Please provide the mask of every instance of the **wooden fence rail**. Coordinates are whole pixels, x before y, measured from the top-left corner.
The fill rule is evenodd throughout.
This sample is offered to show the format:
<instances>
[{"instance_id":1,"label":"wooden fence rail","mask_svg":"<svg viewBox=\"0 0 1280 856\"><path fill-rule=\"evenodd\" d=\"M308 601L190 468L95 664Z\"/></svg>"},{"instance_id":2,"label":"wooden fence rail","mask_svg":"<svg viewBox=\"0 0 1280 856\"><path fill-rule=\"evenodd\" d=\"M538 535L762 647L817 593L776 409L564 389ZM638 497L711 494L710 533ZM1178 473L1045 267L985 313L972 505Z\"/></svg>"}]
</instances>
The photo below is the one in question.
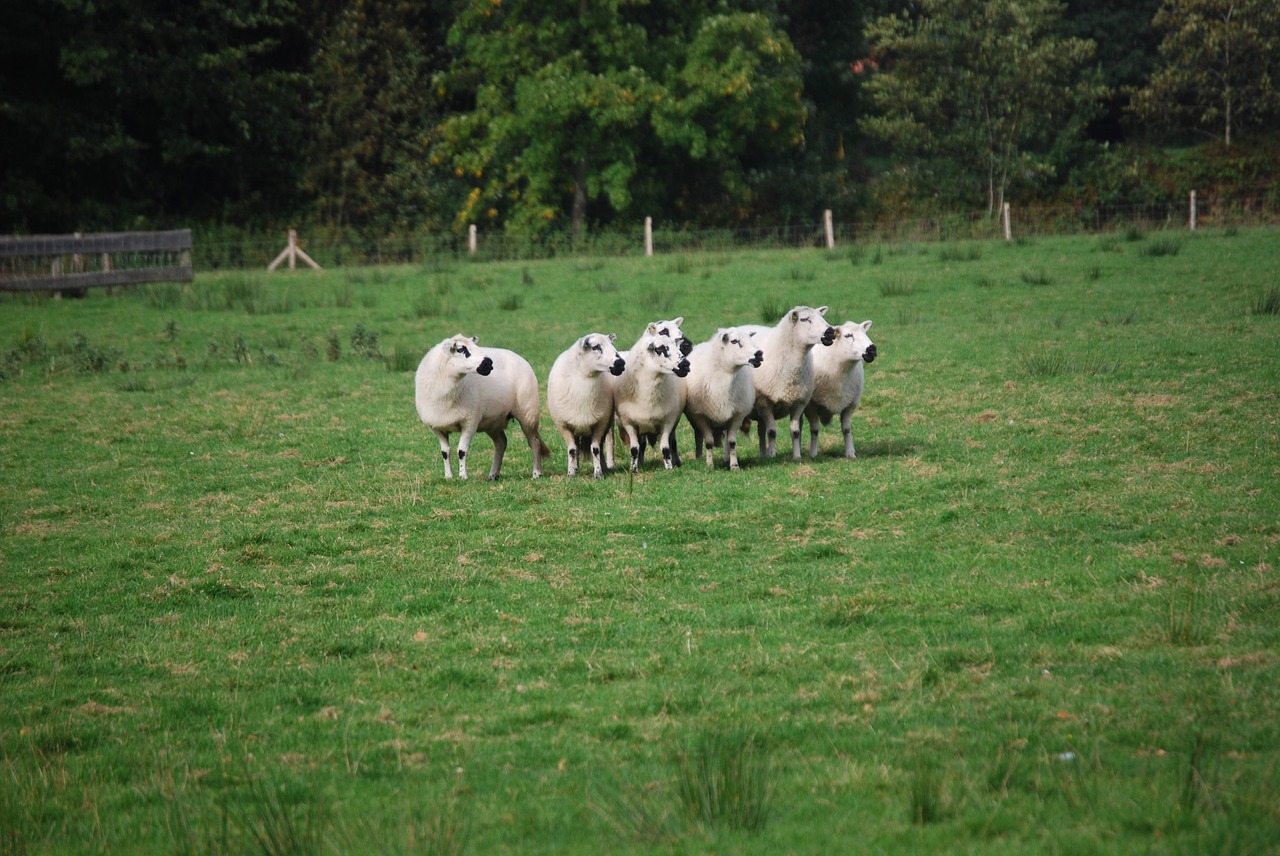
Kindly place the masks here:
<instances>
[{"instance_id":1,"label":"wooden fence rail","mask_svg":"<svg viewBox=\"0 0 1280 856\"><path fill-rule=\"evenodd\" d=\"M89 287L124 285L154 282L188 282L193 280L191 230L107 233L81 235L43 235L12 237L0 237L0 291L33 291L80 292Z\"/></svg>"}]
</instances>

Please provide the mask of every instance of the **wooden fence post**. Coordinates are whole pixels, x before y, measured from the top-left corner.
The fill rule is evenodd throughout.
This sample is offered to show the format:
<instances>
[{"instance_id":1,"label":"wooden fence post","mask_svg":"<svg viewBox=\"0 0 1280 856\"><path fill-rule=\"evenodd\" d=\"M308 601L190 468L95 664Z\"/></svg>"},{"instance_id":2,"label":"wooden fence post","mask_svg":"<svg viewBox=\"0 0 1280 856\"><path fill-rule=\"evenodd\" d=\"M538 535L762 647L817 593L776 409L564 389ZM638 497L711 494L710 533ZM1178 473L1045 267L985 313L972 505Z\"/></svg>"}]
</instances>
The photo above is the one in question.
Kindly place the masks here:
<instances>
[{"instance_id":1,"label":"wooden fence post","mask_svg":"<svg viewBox=\"0 0 1280 856\"><path fill-rule=\"evenodd\" d=\"M1007 243L1011 240L1010 203L1004 202L1002 210L1002 214L1004 237Z\"/></svg>"},{"instance_id":2,"label":"wooden fence post","mask_svg":"<svg viewBox=\"0 0 1280 856\"><path fill-rule=\"evenodd\" d=\"M644 223L644 248L646 257L653 257L653 244L652 217L646 217Z\"/></svg>"},{"instance_id":3,"label":"wooden fence post","mask_svg":"<svg viewBox=\"0 0 1280 856\"><path fill-rule=\"evenodd\" d=\"M830 209L825 209L823 217L826 245L827 249L832 251L835 247L832 212Z\"/></svg>"},{"instance_id":4,"label":"wooden fence post","mask_svg":"<svg viewBox=\"0 0 1280 856\"><path fill-rule=\"evenodd\" d=\"M477 226L473 224L469 226L468 235L469 254L475 255L477 251Z\"/></svg>"},{"instance_id":5,"label":"wooden fence post","mask_svg":"<svg viewBox=\"0 0 1280 856\"><path fill-rule=\"evenodd\" d=\"M1189 230L1195 231L1197 227L1197 203L1196 192L1194 189L1190 191L1189 202Z\"/></svg>"},{"instance_id":6,"label":"wooden fence post","mask_svg":"<svg viewBox=\"0 0 1280 856\"><path fill-rule=\"evenodd\" d=\"M310 267L317 270L322 268L311 257L298 247L296 230L291 228L288 233L288 242L286 247L267 267L267 271L274 271L283 262L287 259L291 270L296 269L296 263L299 258Z\"/></svg>"}]
</instances>

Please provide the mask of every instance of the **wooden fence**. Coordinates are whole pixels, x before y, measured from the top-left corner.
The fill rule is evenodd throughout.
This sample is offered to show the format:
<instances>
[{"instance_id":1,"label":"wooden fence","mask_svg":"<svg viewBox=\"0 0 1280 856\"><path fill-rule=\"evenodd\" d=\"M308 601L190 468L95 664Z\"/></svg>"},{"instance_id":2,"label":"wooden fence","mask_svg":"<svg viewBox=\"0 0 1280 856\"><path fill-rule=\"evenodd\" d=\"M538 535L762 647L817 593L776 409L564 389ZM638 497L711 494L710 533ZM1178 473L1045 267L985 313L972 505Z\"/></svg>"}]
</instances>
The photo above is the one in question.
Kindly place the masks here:
<instances>
[{"instance_id":1,"label":"wooden fence","mask_svg":"<svg viewBox=\"0 0 1280 856\"><path fill-rule=\"evenodd\" d=\"M194 280L191 230L172 231L0 237L0 291L51 291L70 294L83 293L86 288L157 282L188 282Z\"/></svg>"}]
</instances>

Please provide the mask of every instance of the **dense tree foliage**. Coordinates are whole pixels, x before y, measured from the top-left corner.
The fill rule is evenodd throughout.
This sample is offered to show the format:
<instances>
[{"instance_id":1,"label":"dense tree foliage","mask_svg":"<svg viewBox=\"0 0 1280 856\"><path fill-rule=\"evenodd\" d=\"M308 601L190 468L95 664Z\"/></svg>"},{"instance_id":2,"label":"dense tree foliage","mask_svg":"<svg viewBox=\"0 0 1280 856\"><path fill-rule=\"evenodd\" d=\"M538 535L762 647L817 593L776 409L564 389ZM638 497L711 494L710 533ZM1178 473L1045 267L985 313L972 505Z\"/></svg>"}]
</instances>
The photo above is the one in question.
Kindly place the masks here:
<instances>
[{"instance_id":1,"label":"dense tree foliage","mask_svg":"<svg viewBox=\"0 0 1280 856\"><path fill-rule=\"evenodd\" d=\"M563 3L544 0L479 0L464 7L449 37L458 57L447 78L452 89L475 93L472 103L446 120L436 159L469 187L456 215L458 224L493 218L524 232L561 224L565 217L575 233L586 225L590 208L600 212L595 218L635 217L682 209L710 219L742 219L752 207L751 170L769 168L770 158L800 144L803 113L800 59L785 34L763 13L708 11L690 3L580 2L576 14L564 14Z\"/></svg>"},{"instance_id":2,"label":"dense tree foliage","mask_svg":"<svg viewBox=\"0 0 1280 856\"><path fill-rule=\"evenodd\" d=\"M879 70L868 83L877 111L863 123L870 134L885 142L894 154L926 165L934 182L954 183L962 195L966 186L983 194L989 213L1000 209L1012 178L1053 172L1055 152L1078 137L1098 104L1102 89L1095 77L1084 72L1095 47L1091 41L1055 35L1061 23L1061 7L1052 0L921 0L913 11L883 17L870 24L869 35Z\"/></svg>"},{"instance_id":3,"label":"dense tree foliage","mask_svg":"<svg viewBox=\"0 0 1280 856\"><path fill-rule=\"evenodd\" d=\"M1239 130L1260 125L1280 113L1280 4L1273 0L1164 0L1153 22L1162 35L1159 69L1134 100L1134 111L1157 127L1181 125L1209 131L1229 147Z\"/></svg>"},{"instance_id":4,"label":"dense tree foliage","mask_svg":"<svg viewBox=\"0 0 1280 856\"><path fill-rule=\"evenodd\" d=\"M4 163L3 227L65 230L186 216L251 221L263 211L288 211L302 202L298 177L305 150L306 32L291 0L222 0L216 3L176 4L144 0L38 0L7 5L16 18L5 21L0 51L0 162Z\"/></svg>"},{"instance_id":5,"label":"dense tree foliage","mask_svg":"<svg viewBox=\"0 0 1280 856\"><path fill-rule=\"evenodd\" d=\"M691 0L209 0L185 5L141 0L31 0L8 3L0 36L0 232L59 232L207 224L259 228L299 223L378 235L466 228L470 223L527 234L631 226L647 215L669 224L738 225L815 220L826 207L857 217L886 190L873 180L892 161L904 206L998 204L1007 192L1043 195L1113 171L1095 170L1104 144L1145 137L1165 123L1199 127L1232 141L1242 128L1265 135L1277 129L1278 7L1273 0L1065 0Z\"/></svg>"}]
</instances>

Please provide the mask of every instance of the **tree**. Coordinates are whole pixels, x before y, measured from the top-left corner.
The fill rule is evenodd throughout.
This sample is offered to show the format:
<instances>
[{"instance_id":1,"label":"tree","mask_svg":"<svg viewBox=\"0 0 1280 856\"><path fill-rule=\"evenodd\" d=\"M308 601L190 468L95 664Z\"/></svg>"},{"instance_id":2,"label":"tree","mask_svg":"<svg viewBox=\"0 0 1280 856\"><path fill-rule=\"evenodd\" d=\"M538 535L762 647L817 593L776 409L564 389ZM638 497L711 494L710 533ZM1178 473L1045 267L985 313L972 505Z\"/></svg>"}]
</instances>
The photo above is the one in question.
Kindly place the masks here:
<instances>
[{"instance_id":1,"label":"tree","mask_svg":"<svg viewBox=\"0 0 1280 856\"><path fill-rule=\"evenodd\" d=\"M6 166L5 180L4 217L20 227L65 231L197 218L251 220L269 210L286 210L299 203L297 158L304 152L305 37L291 0L225 0L215 3L172 4L151 0L38 0L38 12L26 11L6 22L0 74L5 86L0 136L24 148L19 152L0 147Z\"/></svg>"},{"instance_id":2,"label":"tree","mask_svg":"<svg viewBox=\"0 0 1280 856\"><path fill-rule=\"evenodd\" d=\"M865 131L891 148L893 155L926 167L937 181L953 176L960 196L969 196L981 186L990 215L1001 209L1012 179L1052 174L1054 153L1077 138L1094 111L1103 89L1086 65L1095 51L1092 41L1056 35L1061 24L1062 6L1050 0L920 0L915 10L876 19L868 28L873 70L867 86L877 112L864 122Z\"/></svg>"},{"instance_id":3,"label":"tree","mask_svg":"<svg viewBox=\"0 0 1280 856\"><path fill-rule=\"evenodd\" d=\"M391 2L349 0L333 11L332 20L317 20L318 43L312 63L314 144L306 173L306 186L315 209L325 224L380 232L407 231L430 222L437 206L428 170L423 168L429 157L442 110L432 82L434 71L443 64L444 25L433 4L406 0Z\"/></svg>"},{"instance_id":4,"label":"tree","mask_svg":"<svg viewBox=\"0 0 1280 856\"><path fill-rule=\"evenodd\" d=\"M1165 32L1159 51L1162 62L1146 87L1136 92L1131 105L1135 114L1161 128L1184 121L1199 129L1210 129L1228 147L1241 128L1264 122L1280 113L1280 5L1274 0L1164 0L1153 21L1156 28Z\"/></svg>"},{"instance_id":5,"label":"tree","mask_svg":"<svg viewBox=\"0 0 1280 856\"><path fill-rule=\"evenodd\" d=\"M1112 0L1065 0L1065 34L1085 38L1106 35L1097 39L1096 66L1107 89L1099 113L1088 129L1090 138L1102 142L1118 142L1124 140L1131 129L1132 116L1128 110L1131 91L1148 80L1155 68L1159 38L1151 21L1162 0L1128 0L1124 4Z\"/></svg>"},{"instance_id":6,"label":"tree","mask_svg":"<svg viewBox=\"0 0 1280 856\"><path fill-rule=\"evenodd\" d=\"M710 12L722 3L619 0L579 1L576 15L567 15L557 0L477 0L464 5L449 35L456 59L441 85L468 101L444 122L432 163L456 182L460 192L455 227L486 218L518 231L536 231L565 221L576 234L586 226L593 206L598 221L685 206L686 213L715 201L722 209L740 213L751 203L750 171L765 168L772 153L799 142L801 117L799 58L786 36L763 13Z\"/></svg>"}]
</instances>

